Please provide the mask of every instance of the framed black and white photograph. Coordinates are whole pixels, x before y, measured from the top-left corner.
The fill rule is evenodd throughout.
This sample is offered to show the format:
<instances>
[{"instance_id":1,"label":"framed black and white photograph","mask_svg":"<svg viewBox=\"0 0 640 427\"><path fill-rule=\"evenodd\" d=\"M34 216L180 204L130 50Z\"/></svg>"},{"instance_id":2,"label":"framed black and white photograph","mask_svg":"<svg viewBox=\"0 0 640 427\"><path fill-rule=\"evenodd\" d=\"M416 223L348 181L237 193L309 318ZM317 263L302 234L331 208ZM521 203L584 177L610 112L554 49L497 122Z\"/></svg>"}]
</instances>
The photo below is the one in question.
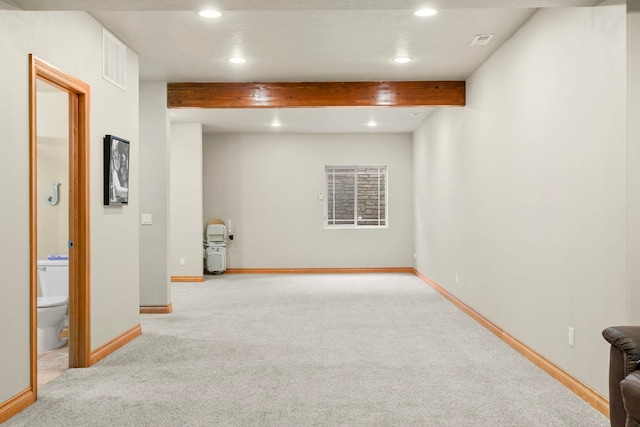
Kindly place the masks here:
<instances>
[{"instance_id":1,"label":"framed black and white photograph","mask_svg":"<svg viewBox=\"0 0 640 427\"><path fill-rule=\"evenodd\" d=\"M123 139L112 135L106 135L104 138L104 205L127 205L129 193L129 141Z\"/></svg>"}]
</instances>

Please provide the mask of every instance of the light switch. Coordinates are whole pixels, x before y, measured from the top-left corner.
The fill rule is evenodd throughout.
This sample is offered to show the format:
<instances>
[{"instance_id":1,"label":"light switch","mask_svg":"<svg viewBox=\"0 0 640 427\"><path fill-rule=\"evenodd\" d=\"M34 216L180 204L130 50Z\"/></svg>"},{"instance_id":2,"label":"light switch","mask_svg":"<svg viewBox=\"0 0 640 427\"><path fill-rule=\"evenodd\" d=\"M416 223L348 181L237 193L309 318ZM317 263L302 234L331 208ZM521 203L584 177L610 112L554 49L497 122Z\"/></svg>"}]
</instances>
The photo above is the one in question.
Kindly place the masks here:
<instances>
[{"instance_id":1,"label":"light switch","mask_svg":"<svg viewBox=\"0 0 640 427\"><path fill-rule=\"evenodd\" d=\"M324 197L322 192L318 193L318 200L323 200Z\"/></svg>"},{"instance_id":2,"label":"light switch","mask_svg":"<svg viewBox=\"0 0 640 427\"><path fill-rule=\"evenodd\" d=\"M141 224L146 225L151 225L152 223L152 214L141 214Z\"/></svg>"}]
</instances>

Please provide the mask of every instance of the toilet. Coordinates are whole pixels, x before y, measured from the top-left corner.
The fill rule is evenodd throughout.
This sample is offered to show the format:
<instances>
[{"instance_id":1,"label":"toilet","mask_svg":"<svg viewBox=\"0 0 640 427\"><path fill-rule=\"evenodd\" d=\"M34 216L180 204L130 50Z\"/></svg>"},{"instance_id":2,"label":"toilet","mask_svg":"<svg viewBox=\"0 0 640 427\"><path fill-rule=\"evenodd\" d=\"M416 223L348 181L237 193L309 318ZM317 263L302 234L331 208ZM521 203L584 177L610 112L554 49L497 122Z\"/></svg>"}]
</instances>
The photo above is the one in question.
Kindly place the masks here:
<instances>
[{"instance_id":1,"label":"toilet","mask_svg":"<svg viewBox=\"0 0 640 427\"><path fill-rule=\"evenodd\" d=\"M37 341L38 351L52 350L60 347L67 343L67 339L59 337L60 333L65 325L65 319L67 319L68 297L68 258L55 255L54 259L38 260L37 264L40 287L42 297L37 297Z\"/></svg>"}]
</instances>

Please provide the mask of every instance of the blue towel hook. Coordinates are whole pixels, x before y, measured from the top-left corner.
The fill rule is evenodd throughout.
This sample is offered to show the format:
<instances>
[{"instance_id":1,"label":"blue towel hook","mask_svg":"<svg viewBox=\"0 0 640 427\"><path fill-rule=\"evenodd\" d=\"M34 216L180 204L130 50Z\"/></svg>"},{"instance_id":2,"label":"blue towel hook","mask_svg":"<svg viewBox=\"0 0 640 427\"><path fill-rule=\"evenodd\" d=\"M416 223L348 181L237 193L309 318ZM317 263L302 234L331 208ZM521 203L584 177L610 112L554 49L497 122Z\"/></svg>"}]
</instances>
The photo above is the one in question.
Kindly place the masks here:
<instances>
[{"instance_id":1,"label":"blue towel hook","mask_svg":"<svg viewBox=\"0 0 640 427\"><path fill-rule=\"evenodd\" d=\"M59 200L59 186L62 184L58 182L54 182L56 183L53 183L53 195L47 197L47 203L48 203L53 206L57 205L57 204Z\"/></svg>"}]
</instances>

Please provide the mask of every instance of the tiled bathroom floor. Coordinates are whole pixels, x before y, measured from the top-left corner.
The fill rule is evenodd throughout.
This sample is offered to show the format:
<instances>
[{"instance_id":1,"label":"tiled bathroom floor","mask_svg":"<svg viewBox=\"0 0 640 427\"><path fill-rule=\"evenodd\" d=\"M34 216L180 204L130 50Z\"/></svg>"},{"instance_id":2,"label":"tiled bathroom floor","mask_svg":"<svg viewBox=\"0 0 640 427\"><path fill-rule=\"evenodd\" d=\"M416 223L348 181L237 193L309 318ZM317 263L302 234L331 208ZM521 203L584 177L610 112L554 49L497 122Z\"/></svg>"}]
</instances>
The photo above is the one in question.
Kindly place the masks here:
<instances>
[{"instance_id":1,"label":"tiled bathroom floor","mask_svg":"<svg viewBox=\"0 0 640 427\"><path fill-rule=\"evenodd\" d=\"M68 344L65 345L57 349L40 352L38 352L38 372L37 385L40 387L54 379L68 369Z\"/></svg>"}]
</instances>

